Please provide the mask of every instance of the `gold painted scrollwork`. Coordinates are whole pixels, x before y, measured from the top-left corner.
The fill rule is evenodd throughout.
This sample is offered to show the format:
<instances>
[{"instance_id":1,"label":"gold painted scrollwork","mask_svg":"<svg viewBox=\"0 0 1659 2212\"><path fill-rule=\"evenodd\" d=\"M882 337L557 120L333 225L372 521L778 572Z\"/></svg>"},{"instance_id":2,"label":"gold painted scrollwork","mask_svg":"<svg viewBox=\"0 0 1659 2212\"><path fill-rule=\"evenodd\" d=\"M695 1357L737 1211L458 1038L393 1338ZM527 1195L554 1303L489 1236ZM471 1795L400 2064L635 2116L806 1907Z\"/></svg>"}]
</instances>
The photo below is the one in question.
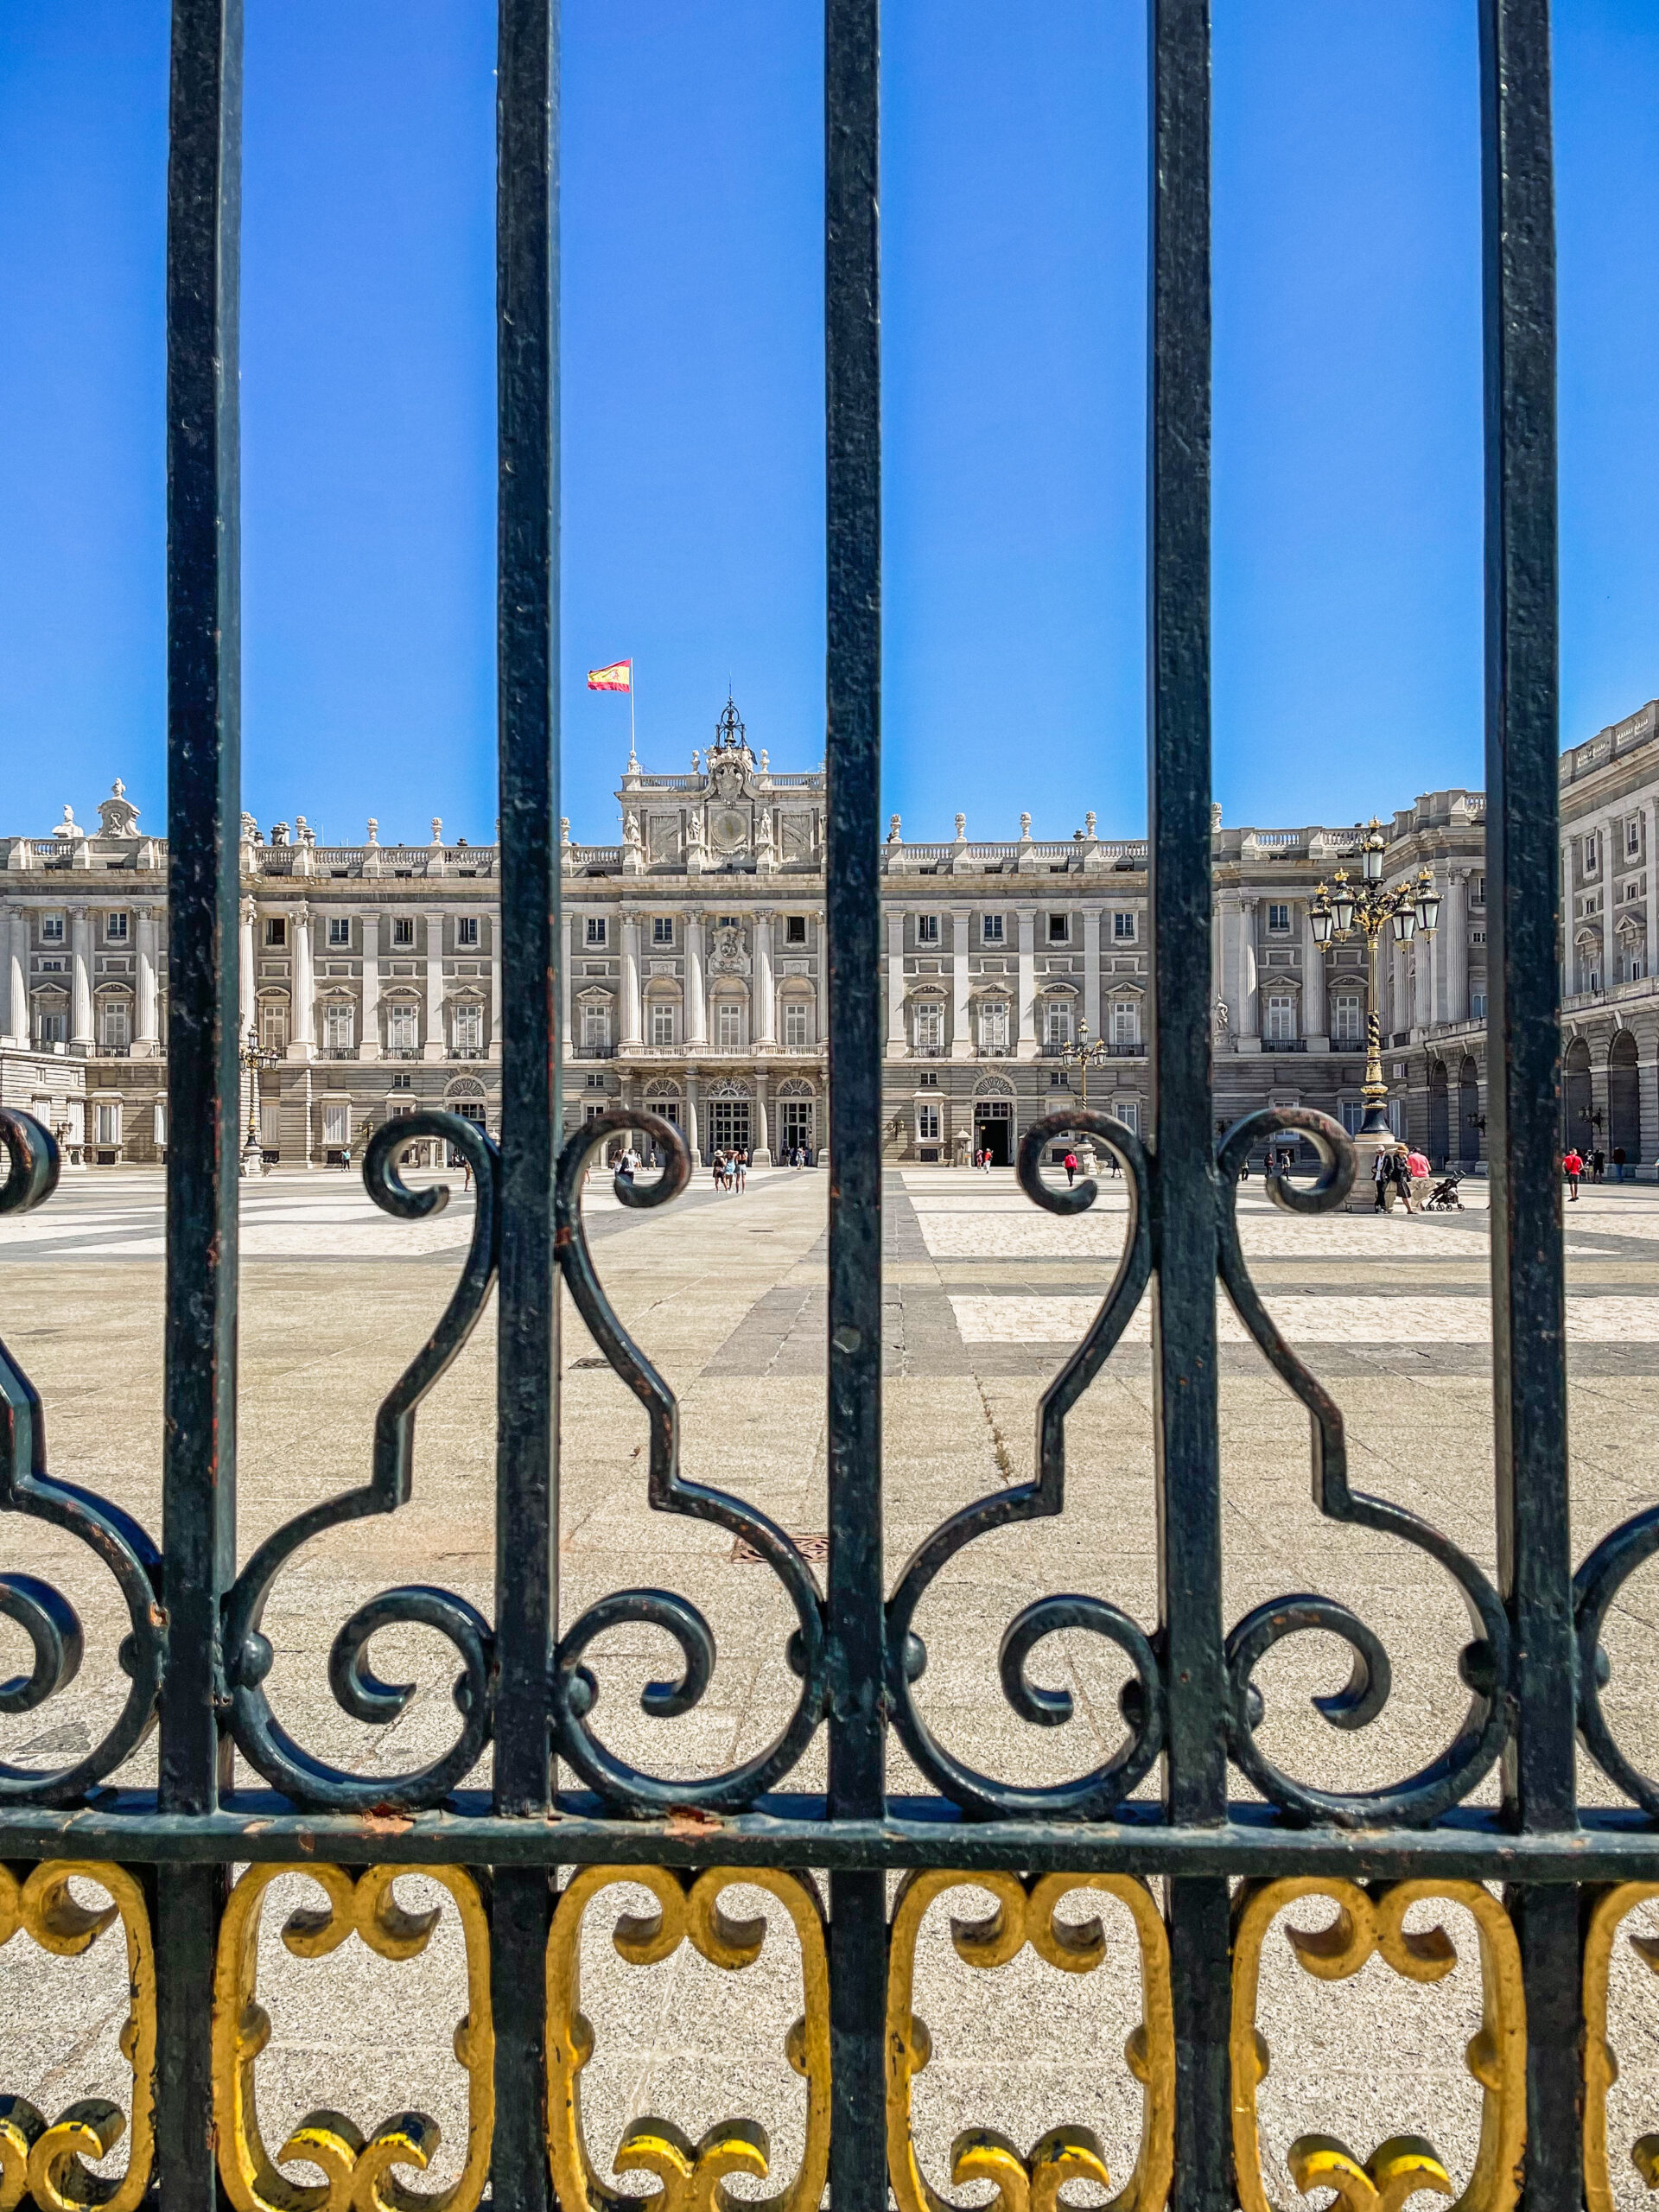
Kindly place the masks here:
<instances>
[{"instance_id":1,"label":"gold painted scrollwork","mask_svg":"<svg viewBox=\"0 0 1659 2212\"><path fill-rule=\"evenodd\" d=\"M1141 2132L1136 2164L1128 2181L1103 2212L1162 2212L1172 2179L1175 2048L1168 1942L1161 1916L1144 1882L1118 1874L1048 1874L1028 1886L1014 1873L929 1870L907 1875L897 1895L890 1937L887 2017L887 2169L900 2212L957 2212L930 2184L917 2159L912 2132L912 2082L931 2056L931 2037L913 2010L915 1951L922 1920L930 1904L944 1891L966 1885L988 1891L997 1899L994 1911L982 1921L951 1920L951 1939L957 1955L969 1966L991 1971L1013 1962L1028 1941L1040 1957L1065 1973L1084 1974L1099 1966L1106 1953L1106 1934L1099 1919L1074 1923L1057 1918L1058 1905L1072 1891L1094 1891L1119 1899L1133 1916L1140 1953L1143 2018L1124 2046L1127 2064L1143 2088ZM988 2180L998 2188L992 2212L1056 2212L1064 2183L1073 2179L1110 2187L1102 2145L1086 2127L1061 2126L1045 2134L1027 2155L994 2130L974 2129L957 2135L951 2148L951 2184Z\"/></svg>"},{"instance_id":2,"label":"gold painted scrollwork","mask_svg":"<svg viewBox=\"0 0 1659 2212\"><path fill-rule=\"evenodd\" d=\"M73 2102L51 2124L35 2107L20 2096L0 2097L0 2212L11 2212L28 2197L41 2212L132 2212L146 2193L153 2157L153 2092L156 2038L156 1994L152 1938L143 1892L132 1874L114 1864L75 1859L43 1862L21 1881L10 1868L0 1865L0 1947L21 1931L46 1950L62 1956L80 1956L118 1919L125 1936L130 1993L128 2018L119 2035L119 2048L133 2074L128 2170L117 2180L91 2172L82 2160L102 2160L128 2131L129 2120L118 2106L101 2098ZM82 1879L104 1890L111 1901L108 1906L83 1906L69 1891L71 1879Z\"/></svg>"},{"instance_id":3,"label":"gold painted scrollwork","mask_svg":"<svg viewBox=\"0 0 1659 2212\"><path fill-rule=\"evenodd\" d=\"M473 1878L461 1867L374 1866L359 1874L335 1866L272 1864L251 1866L231 1893L221 1928L215 1971L213 2073L219 2168L226 2191L238 2212L474 2212L488 2173L494 2104L488 1929L481 1897ZM256 1994L261 1915L266 1889L283 1874L301 1873L325 1891L325 1906L293 1911L281 1931L285 1947L297 1957L317 1958L336 1950L354 1932L380 1957L403 1961L423 1951L443 1910L412 1913L398 1904L393 1886L398 1877L414 1872L442 1885L456 1905L466 1942L468 2010L454 2033L454 2056L469 2077L468 2145L463 2171L449 2189L428 2194L406 2188L396 2169L426 2170L440 2140L437 2124L416 2111L393 2114L367 2140L350 2118L327 2108L308 2113L272 2158L260 2133L255 2069L272 2026ZM321 2185L295 2182L278 2170L284 2161L308 2162L327 2177Z\"/></svg>"},{"instance_id":4,"label":"gold painted scrollwork","mask_svg":"<svg viewBox=\"0 0 1659 2212\"><path fill-rule=\"evenodd\" d=\"M822 1908L813 1886L800 1875L767 1868L711 1867L689 1881L661 1867L594 1866L577 1871L559 1898L546 1958L550 2162L563 2212L624 2212L645 2204L658 2212L817 2212L828 2171L830 2106L829 1982ZM808 2088L805 2140L800 2168L793 2182L767 2197L734 2199L722 2183L730 2173L768 2177L770 2149L765 2129L748 2119L721 2121L694 2144L670 2120L641 2117L630 2123L614 2162L616 2171L649 2171L662 2187L644 2198L613 2189L601 2177L589 2155L581 2118L581 2074L594 2053L594 2032L581 2011L579 1972L582 1923L589 1902L600 1891L618 1882L645 1887L656 1901L654 1913L619 1916L612 1939L620 1955L631 1965L649 1966L669 1959L685 1940L717 1968L739 1972L759 1958L766 1936L766 1919L734 1920L720 1909L721 1892L735 1884L757 1888L777 1898L791 1916L801 1948L804 2012L787 2034L785 2053Z\"/></svg>"},{"instance_id":5,"label":"gold painted scrollwork","mask_svg":"<svg viewBox=\"0 0 1659 2212\"><path fill-rule=\"evenodd\" d=\"M1601 1891L1592 1911L1586 1939L1583 1973L1584 2067L1585 2092L1583 2135L1585 2195L1589 2212L1614 2212L1615 2201L1607 2143L1607 2098L1620 2070L1608 2037L1609 1988L1613 1950L1622 1923L1640 1905L1659 1899L1659 1883L1630 1881ZM1630 2158L1649 2189L1659 2188L1659 2133L1649 2133L1630 2145ZM1651 1970L1659 1974L1659 1939L1632 1934L1628 1939L1632 1952Z\"/></svg>"},{"instance_id":6,"label":"gold painted scrollwork","mask_svg":"<svg viewBox=\"0 0 1659 2212\"><path fill-rule=\"evenodd\" d=\"M1440 1980L1458 1965L1458 1953L1443 1929L1406 1929L1408 1909L1426 1898L1465 1908L1477 1923L1483 1992L1482 2026L1467 2047L1465 2062L1483 2091L1478 2148L1471 2176L1452 2212L1510 2212L1519 2194L1525 2126L1526 2024L1519 1952L1512 1925L1497 1900L1478 1884L1456 1880L1409 1879L1375 1894L1344 1879L1299 1876L1244 1887L1236 1905L1230 2044L1234 2146L1238 2196L1244 2212L1272 2212L1261 2166L1255 2091L1269 2068L1269 2048L1255 2025L1262 1952L1273 1922L1293 1902L1310 1896L1328 1898L1338 1909L1328 1926L1310 1931L1287 1926L1284 1932L1302 1969L1320 1980L1338 1980L1357 1974L1374 1954L1404 1979L1425 1984ZM1362 2160L1333 2137L1305 2133L1290 2145L1287 2159L1299 2190L1333 2189L1339 2212L1394 2212L1421 2190L1452 2197L1455 2188L1430 2144L1418 2136L1395 2135Z\"/></svg>"}]
</instances>

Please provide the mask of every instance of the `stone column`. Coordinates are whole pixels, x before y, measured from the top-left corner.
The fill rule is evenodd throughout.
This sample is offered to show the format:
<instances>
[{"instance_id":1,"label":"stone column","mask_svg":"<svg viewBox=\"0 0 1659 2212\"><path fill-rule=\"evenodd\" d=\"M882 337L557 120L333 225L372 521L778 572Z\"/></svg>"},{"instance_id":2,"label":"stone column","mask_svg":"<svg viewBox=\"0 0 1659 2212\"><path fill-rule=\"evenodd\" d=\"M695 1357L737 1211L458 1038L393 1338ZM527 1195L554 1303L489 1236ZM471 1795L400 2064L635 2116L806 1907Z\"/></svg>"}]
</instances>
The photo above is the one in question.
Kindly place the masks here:
<instances>
[{"instance_id":1,"label":"stone column","mask_svg":"<svg viewBox=\"0 0 1659 2212\"><path fill-rule=\"evenodd\" d=\"M1454 868L1448 875L1440 928L1445 938L1443 969L1445 982L1445 1020L1458 1023L1469 1019L1469 977L1467 903L1468 871Z\"/></svg>"},{"instance_id":2,"label":"stone column","mask_svg":"<svg viewBox=\"0 0 1659 2212\"><path fill-rule=\"evenodd\" d=\"M1017 910L1019 937L1015 1057L1025 1060L1037 1057L1035 999L1034 938L1035 908L1022 906Z\"/></svg>"},{"instance_id":3,"label":"stone column","mask_svg":"<svg viewBox=\"0 0 1659 2212\"><path fill-rule=\"evenodd\" d=\"M500 944L500 926L499 912L490 916L491 942L490 972L490 1026L486 1050L489 1058L497 1062L502 1058L502 1009L503 969ZM562 942L560 968L561 1001L565 1001L568 982L568 937L564 937L564 918L562 912ZM562 1054L568 1053L568 1034L562 1040Z\"/></svg>"},{"instance_id":4,"label":"stone column","mask_svg":"<svg viewBox=\"0 0 1659 2212\"><path fill-rule=\"evenodd\" d=\"M1260 1014L1255 938L1258 900L1253 894L1240 897L1237 944L1237 976L1236 987L1235 1026L1243 1050L1259 1050Z\"/></svg>"},{"instance_id":5,"label":"stone column","mask_svg":"<svg viewBox=\"0 0 1659 2212\"><path fill-rule=\"evenodd\" d=\"M560 923L560 1014L562 1057L567 1062L573 1057L572 1018L572 917L569 910L562 910Z\"/></svg>"},{"instance_id":6,"label":"stone column","mask_svg":"<svg viewBox=\"0 0 1659 2212\"><path fill-rule=\"evenodd\" d=\"M71 907L72 969L72 1010L71 1051L85 1056L91 1052L94 1045L90 958L90 925L87 908L84 906Z\"/></svg>"},{"instance_id":7,"label":"stone column","mask_svg":"<svg viewBox=\"0 0 1659 2212\"><path fill-rule=\"evenodd\" d=\"M136 913L137 948L137 986L135 998L135 1028L132 1057L155 1058L157 1046L156 953L155 911L148 906L139 906ZM245 969L241 979L245 985Z\"/></svg>"},{"instance_id":8,"label":"stone column","mask_svg":"<svg viewBox=\"0 0 1659 2212\"><path fill-rule=\"evenodd\" d=\"M685 1125L683 1133L688 1148L694 1165L701 1160L697 1085L698 1078L696 1070L688 1068L685 1086Z\"/></svg>"},{"instance_id":9,"label":"stone column","mask_svg":"<svg viewBox=\"0 0 1659 2212\"><path fill-rule=\"evenodd\" d=\"M445 1056L443 1019L444 985L443 970L443 911L435 909L425 913L426 938L423 1058L428 1061L441 1061Z\"/></svg>"},{"instance_id":10,"label":"stone column","mask_svg":"<svg viewBox=\"0 0 1659 2212\"><path fill-rule=\"evenodd\" d=\"M621 913L621 962L620 1047L625 1050L638 1047L642 1041L638 915L631 910Z\"/></svg>"},{"instance_id":11,"label":"stone column","mask_svg":"<svg viewBox=\"0 0 1659 2212\"><path fill-rule=\"evenodd\" d=\"M1099 906L1084 906L1082 910L1084 965L1083 1018L1088 1024L1091 1036L1098 1039L1104 1035L1103 1014L1101 994L1101 969L1102 963L1101 926L1103 911Z\"/></svg>"},{"instance_id":12,"label":"stone column","mask_svg":"<svg viewBox=\"0 0 1659 2212\"><path fill-rule=\"evenodd\" d=\"M6 964L8 976L6 1036L10 1042L26 1046L32 1038L28 986L28 912L18 906L10 911Z\"/></svg>"},{"instance_id":13,"label":"stone column","mask_svg":"<svg viewBox=\"0 0 1659 2212\"><path fill-rule=\"evenodd\" d=\"M703 915L701 910L687 910L684 918L684 949L685 968L684 1000L685 1040L688 1046L699 1046L707 1043L707 1006L704 963ZM693 1142L688 1132L688 1143Z\"/></svg>"},{"instance_id":14,"label":"stone column","mask_svg":"<svg viewBox=\"0 0 1659 2212\"><path fill-rule=\"evenodd\" d=\"M242 1041L257 1027L256 937L257 911L255 901L250 896L238 902L238 950L239 1027Z\"/></svg>"},{"instance_id":15,"label":"stone column","mask_svg":"<svg viewBox=\"0 0 1659 2212\"><path fill-rule=\"evenodd\" d=\"M1659 798L1647 802L1644 807L1644 861L1646 932L1646 973L1649 980L1659 975Z\"/></svg>"},{"instance_id":16,"label":"stone column","mask_svg":"<svg viewBox=\"0 0 1659 2212\"><path fill-rule=\"evenodd\" d=\"M951 1057L963 1059L971 1056L972 1044L969 1015L970 983L969 938L971 913L967 906L953 906L950 910L952 937L952 976L953 995Z\"/></svg>"},{"instance_id":17,"label":"stone column","mask_svg":"<svg viewBox=\"0 0 1659 2212\"><path fill-rule=\"evenodd\" d=\"M775 1044L775 993L773 982L772 938L774 915L771 910L756 910L753 918L753 961L752 982L752 1045L759 1048Z\"/></svg>"},{"instance_id":18,"label":"stone column","mask_svg":"<svg viewBox=\"0 0 1659 2212\"><path fill-rule=\"evenodd\" d=\"M379 981L378 911L367 911L359 916L361 932L361 982L359 1057L361 1061L378 1061L381 1052L378 1015Z\"/></svg>"},{"instance_id":19,"label":"stone column","mask_svg":"<svg viewBox=\"0 0 1659 2212\"><path fill-rule=\"evenodd\" d=\"M1315 941L1312 922L1312 906L1304 905L1303 916L1304 950L1304 983L1301 1029L1312 1050L1327 1049L1329 1038L1325 949Z\"/></svg>"},{"instance_id":20,"label":"stone column","mask_svg":"<svg viewBox=\"0 0 1659 2212\"><path fill-rule=\"evenodd\" d=\"M756 1142L751 1152L751 1164L760 1166L769 1166L773 1163L770 1147L766 1090L767 1077L764 1069L756 1069L754 1075L754 1104Z\"/></svg>"},{"instance_id":21,"label":"stone column","mask_svg":"<svg viewBox=\"0 0 1659 2212\"><path fill-rule=\"evenodd\" d=\"M1412 939L1408 982L1410 1025L1414 1034L1426 1032L1433 1020L1433 998L1435 938L1419 928Z\"/></svg>"},{"instance_id":22,"label":"stone column","mask_svg":"<svg viewBox=\"0 0 1659 2212\"><path fill-rule=\"evenodd\" d=\"M904 911L890 909L887 915L886 969L887 1020L887 1058L897 1058L906 1057L906 1045L904 1011L905 996Z\"/></svg>"},{"instance_id":23,"label":"stone column","mask_svg":"<svg viewBox=\"0 0 1659 2212\"><path fill-rule=\"evenodd\" d=\"M303 905L289 909L291 995L289 1059L305 1062L311 1060L314 1045L314 978L309 910ZM306 1157L308 1165L310 1146L308 1122Z\"/></svg>"}]
</instances>

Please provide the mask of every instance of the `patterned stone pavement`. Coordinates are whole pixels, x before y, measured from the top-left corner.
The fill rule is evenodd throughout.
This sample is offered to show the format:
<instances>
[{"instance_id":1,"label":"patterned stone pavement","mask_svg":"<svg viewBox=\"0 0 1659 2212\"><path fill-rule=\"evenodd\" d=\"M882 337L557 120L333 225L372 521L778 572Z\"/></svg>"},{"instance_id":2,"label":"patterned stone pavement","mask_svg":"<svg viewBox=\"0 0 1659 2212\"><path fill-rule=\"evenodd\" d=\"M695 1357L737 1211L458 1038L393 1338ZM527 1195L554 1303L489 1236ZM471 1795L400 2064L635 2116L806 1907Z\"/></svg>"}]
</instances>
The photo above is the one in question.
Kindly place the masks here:
<instances>
[{"instance_id":1,"label":"patterned stone pavement","mask_svg":"<svg viewBox=\"0 0 1659 2212\"><path fill-rule=\"evenodd\" d=\"M887 1225L886 1535L890 1575L948 1512L1030 1471L1038 1400L1102 1298L1125 1229L1121 1184L1079 1221L1038 1214L1007 1176L922 1169L890 1179ZM732 1199L698 1182L660 1214L626 1214L601 1183L588 1197L596 1262L621 1314L680 1395L686 1472L738 1491L804 1538L823 1531L823 1175L774 1171ZM1494 1567L1484 1190L1459 1216L1287 1219L1251 1183L1238 1197L1244 1249L1265 1298L1344 1408L1354 1482L1407 1504ZM364 1478L375 1405L430 1326L471 1225L467 1195L423 1224L390 1222L345 1175L276 1176L245 1193L239 1554L303 1507ZM1446 1577L1411 1547L1322 1522L1309 1499L1307 1421L1225 1312L1221 1372L1228 1620L1285 1591L1322 1589L1357 1607L1392 1654L1394 1694L1370 1728L1334 1732L1310 1703L1346 1679L1344 1649L1318 1634L1279 1645L1261 1671L1269 1755L1330 1788L1374 1787L1433 1758L1456 1726L1465 1617ZM1157 1614L1149 1346L1142 1313L1068 1424L1067 1507L1059 1521L998 1531L960 1554L924 1601L923 1717L951 1751L1005 1779L1052 1783L1098 1763L1121 1739L1116 1649L1076 1630L1039 1648L1032 1676L1074 1697L1064 1727L1032 1730L1002 1700L995 1659L1006 1622L1044 1591L1096 1591L1151 1624ZM637 1694L672 1658L653 1631L614 1631L598 1647L595 1727L617 1751L670 1776L709 1772L762 1746L789 1709L788 1611L771 1576L718 1529L649 1513L644 1499L644 1419L571 1314L565 1332L561 1577L564 1622L606 1592L645 1583L679 1591L706 1613L721 1656L702 1703L671 1723L647 1719ZM377 1671L417 1684L404 1717L378 1732L351 1721L327 1695L326 1656L349 1611L392 1582L437 1581L491 1610L493 1337L489 1316L419 1416L411 1505L315 1544L280 1580L265 1624L277 1651L270 1692L285 1722L318 1755L385 1775L421 1764L454 1736L453 1657L412 1630L377 1643ZM156 1178L113 1171L73 1178L38 1217L0 1224L0 1332L44 1392L54 1468L159 1522L161 1190ZM969 1970L945 1940L944 1914L976 1909L964 1892L931 1909L918 1983L936 2055L916 2089L918 2139L930 2178L944 2186L955 2129L991 2124L1024 2145L1063 2120L1096 2126L1118 2184L1131 2165L1140 2091L1119 2058L1135 2002L1127 1917L1108 1904L1108 1964L1090 1977L1059 1976L1029 1953L997 1976ZM1462 2063L1479 2007L1472 1925L1459 1908L1421 1908L1452 1931L1463 1962L1444 1984L1406 1988L1375 1961L1349 1984L1311 1982L1277 1936L1265 1957L1261 2023L1275 2056L1262 2101L1273 2199L1296 2201L1281 2156L1294 2133L1319 2126L1365 2152L1389 2133L1430 2135L1462 2183L1472 2159L1479 2096ZM666 2112L695 2139L716 2117L753 2111L772 2132L775 2172L786 2176L801 2145L801 2089L781 2050L800 2000L794 1942L778 1910L762 1960L733 1978L683 1949L658 1967L625 1968L607 1940L616 1890L588 1914L582 2000L598 2036L586 2094L591 2139L602 2166L631 2116ZM259 2071L267 2139L315 2104L339 2105L367 2127L409 2104L433 2111L446 2133L431 2182L457 2174L465 2110L448 2035L461 2008L461 1952L451 1914L421 1961L394 1966L349 1945L326 1961L296 1961L280 1946L281 1897L266 1913L260 1988L275 2030ZM1567 1214L1575 1554L1659 1495L1659 1188L1591 1188ZM83 1961L42 1958L17 1938L0 1950L0 2086L58 2110L73 2095L120 2093L121 1960L106 1938ZM45 1712L0 1719L0 1749L25 1768L59 1764L100 1734L115 1707L118 1624L108 1591L73 1550L6 1522L4 1561L57 1580L84 1612L89 1648L79 1678ZM1659 1564L1630 1582L1608 1630L1613 1722L1647 1766L1659 1765ZM1659 2113L1659 2042L1652 1976L1621 1957L1614 2008L1624 2022L1614 2140L1627 2143ZM0 1672L16 1671L22 1639L0 1620ZM893 1790L926 1786L895 1744ZM821 1782L816 1745L795 1779ZM1619 2159L1624 2203L1643 2193ZM1586 1764L1586 1800L1612 1794Z\"/></svg>"}]
</instances>

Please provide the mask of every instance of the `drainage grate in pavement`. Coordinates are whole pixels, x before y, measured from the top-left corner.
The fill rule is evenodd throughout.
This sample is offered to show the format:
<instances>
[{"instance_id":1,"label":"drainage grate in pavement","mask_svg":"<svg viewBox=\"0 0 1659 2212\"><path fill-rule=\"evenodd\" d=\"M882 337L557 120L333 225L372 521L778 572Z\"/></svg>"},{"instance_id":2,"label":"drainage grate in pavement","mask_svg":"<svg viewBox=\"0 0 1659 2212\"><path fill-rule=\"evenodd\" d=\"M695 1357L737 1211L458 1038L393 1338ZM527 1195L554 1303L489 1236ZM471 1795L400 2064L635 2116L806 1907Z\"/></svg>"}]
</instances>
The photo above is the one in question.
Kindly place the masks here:
<instances>
[{"instance_id":1,"label":"drainage grate in pavement","mask_svg":"<svg viewBox=\"0 0 1659 2212\"><path fill-rule=\"evenodd\" d=\"M828 1534L791 1532L792 1541L804 1558L809 1560L827 1560L829 1550ZM764 1555L742 1539L735 1539L729 1558L731 1564L765 1563Z\"/></svg>"}]
</instances>

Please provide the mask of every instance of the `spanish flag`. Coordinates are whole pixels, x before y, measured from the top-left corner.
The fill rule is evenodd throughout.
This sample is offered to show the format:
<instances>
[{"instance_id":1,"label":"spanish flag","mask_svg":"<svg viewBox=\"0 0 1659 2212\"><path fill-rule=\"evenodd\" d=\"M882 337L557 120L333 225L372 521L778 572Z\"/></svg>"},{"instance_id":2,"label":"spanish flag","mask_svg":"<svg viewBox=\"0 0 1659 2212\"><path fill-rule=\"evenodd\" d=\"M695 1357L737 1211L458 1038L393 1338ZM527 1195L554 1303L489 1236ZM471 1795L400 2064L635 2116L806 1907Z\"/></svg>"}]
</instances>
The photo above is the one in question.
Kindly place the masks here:
<instances>
[{"instance_id":1,"label":"spanish flag","mask_svg":"<svg viewBox=\"0 0 1659 2212\"><path fill-rule=\"evenodd\" d=\"M632 663L630 659L588 671L588 689L599 691L632 692Z\"/></svg>"}]
</instances>

